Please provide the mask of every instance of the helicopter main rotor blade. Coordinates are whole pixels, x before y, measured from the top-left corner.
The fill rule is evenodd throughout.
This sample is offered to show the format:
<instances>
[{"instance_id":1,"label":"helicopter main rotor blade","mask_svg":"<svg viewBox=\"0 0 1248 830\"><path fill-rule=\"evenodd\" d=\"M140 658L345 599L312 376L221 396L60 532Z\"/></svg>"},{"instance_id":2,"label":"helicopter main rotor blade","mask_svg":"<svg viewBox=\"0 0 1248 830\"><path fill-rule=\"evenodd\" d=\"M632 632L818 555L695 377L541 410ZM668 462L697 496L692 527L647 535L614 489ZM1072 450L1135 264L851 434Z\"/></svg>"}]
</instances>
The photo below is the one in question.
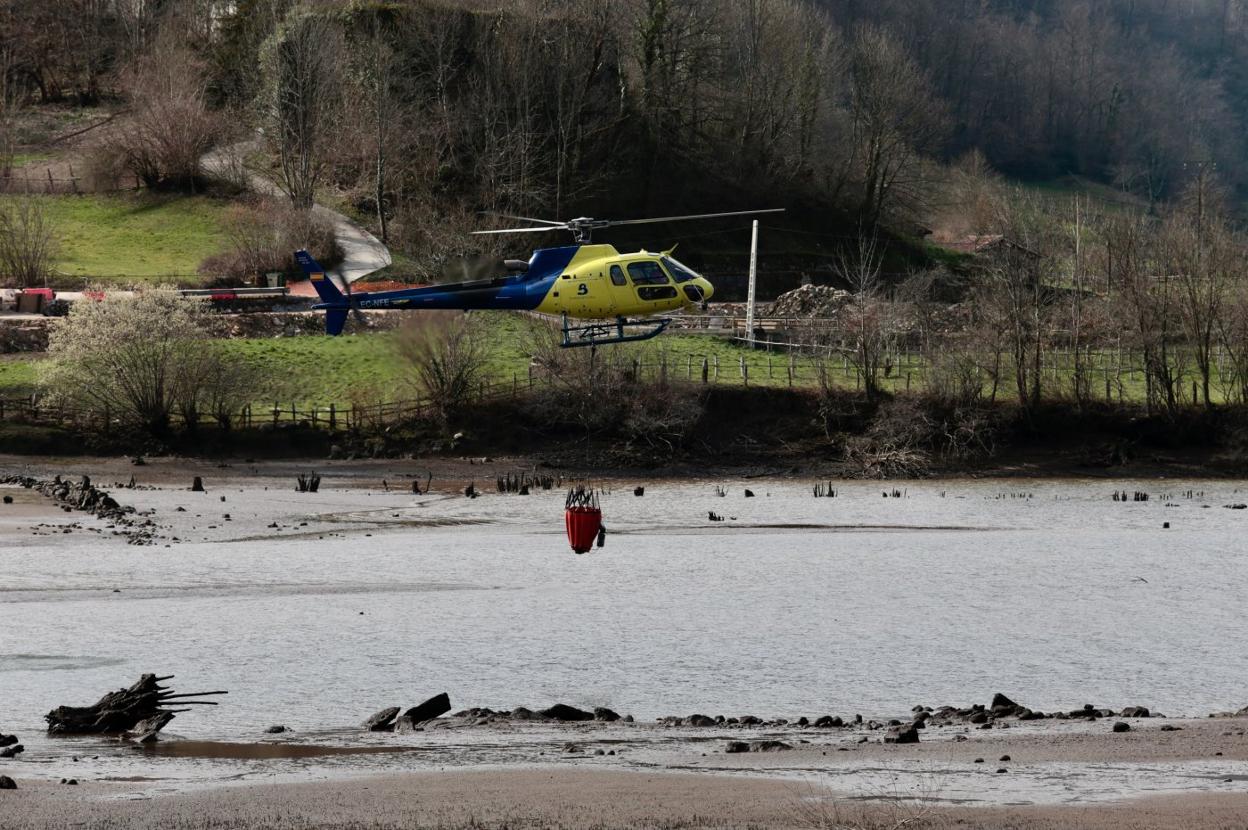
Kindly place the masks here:
<instances>
[{"instance_id":1,"label":"helicopter main rotor blade","mask_svg":"<svg viewBox=\"0 0 1248 830\"><path fill-rule=\"evenodd\" d=\"M534 218L508 214L490 211L485 214L502 218L524 221L542 224L554 227L563 227L566 223L558 221Z\"/></svg>"},{"instance_id":2,"label":"helicopter main rotor blade","mask_svg":"<svg viewBox=\"0 0 1248 830\"><path fill-rule=\"evenodd\" d=\"M778 209L769 209L718 213L652 218L629 220L609 220L610 226L644 224L714 218L775 213L785 212L784 208Z\"/></svg>"},{"instance_id":3,"label":"helicopter main rotor blade","mask_svg":"<svg viewBox=\"0 0 1248 830\"><path fill-rule=\"evenodd\" d=\"M546 232L558 230L565 230L569 229L565 223L553 226L522 228L474 231L470 235L490 235L501 234Z\"/></svg>"}]
</instances>

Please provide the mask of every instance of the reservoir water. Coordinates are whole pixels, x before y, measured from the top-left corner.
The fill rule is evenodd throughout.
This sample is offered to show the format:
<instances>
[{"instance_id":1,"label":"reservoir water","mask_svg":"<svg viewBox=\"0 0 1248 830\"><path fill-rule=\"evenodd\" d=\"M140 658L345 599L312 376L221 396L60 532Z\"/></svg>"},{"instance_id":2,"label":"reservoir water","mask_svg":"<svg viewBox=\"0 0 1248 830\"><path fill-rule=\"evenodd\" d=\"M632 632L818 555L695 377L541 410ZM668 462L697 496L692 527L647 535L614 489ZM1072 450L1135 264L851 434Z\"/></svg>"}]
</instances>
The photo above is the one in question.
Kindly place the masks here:
<instances>
[{"instance_id":1,"label":"reservoir water","mask_svg":"<svg viewBox=\"0 0 1248 830\"><path fill-rule=\"evenodd\" d=\"M42 715L58 704L84 705L148 672L174 675L178 691L228 689L220 705L180 714L167 731L190 738L254 741L269 723L300 731L349 729L377 710L449 691L454 707L608 706L641 719L670 714L899 716L915 705L986 703L997 690L1039 710L1141 704L1175 717L1248 706L1247 511L1225 507L1248 501L1245 482L943 481L916 483L835 483L836 498L814 498L810 482L769 480L646 483L644 498L622 481L601 499L608 533L606 548L575 557L563 539L562 492L466 497L338 489L329 477L318 494L294 494L281 482L213 487L205 494L172 489L117 491L120 500L153 513L171 546L131 547L90 518L60 513L38 521L83 525L72 533L7 519L0 560L0 731L19 733L29 750L45 745ZM1149 501L1113 501L1113 491L1149 492Z\"/></svg>"}]
</instances>

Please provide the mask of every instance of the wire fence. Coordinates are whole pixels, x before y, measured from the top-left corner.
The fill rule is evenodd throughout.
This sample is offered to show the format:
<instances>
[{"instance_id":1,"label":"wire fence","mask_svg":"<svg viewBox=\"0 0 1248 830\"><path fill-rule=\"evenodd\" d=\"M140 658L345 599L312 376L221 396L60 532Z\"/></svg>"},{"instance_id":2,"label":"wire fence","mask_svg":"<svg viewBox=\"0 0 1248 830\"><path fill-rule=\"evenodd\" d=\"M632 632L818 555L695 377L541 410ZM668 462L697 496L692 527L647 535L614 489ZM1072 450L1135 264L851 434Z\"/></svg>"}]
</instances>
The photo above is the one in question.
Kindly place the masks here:
<instances>
[{"instance_id":1,"label":"wire fence","mask_svg":"<svg viewBox=\"0 0 1248 830\"><path fill-rule=\"evenodd\" d=\"M103 183L76 170L72 164L67 164L68 175L55 175L52 167L46 167L41 171L32 169L29 165L15 169L11 169L0 174L0 193L15 195L75 195L87 193L108 193L143 190L146 186L138 176L120 178Z\"/></svg>"},{"instance_id":2,"label":"wire fence","mask_svg":"<svg viewBox=\"0 0 1248 830\"><path fill-rule=\"evenodd\" d=\"M758 388L862 391L866 375L848 352L738 351L730 356L714 352L700 354L661 352L633 357L613 351L599 358L602 367L627 374L632 380L661 386L690 386L702 388ZM341 402L277 401L245 405L220 414L201 410L193 419L198 426L273 430L295 426L317 429L374 432L436 416L440 407L434 399L426 398ZM1048 351L1038 369L1043 396L1050 399L1079 398L1122 404L1147 402L1150 383L1141 353L1126 349ZM35 394L0 399L0 420L88 428L106 433L119 422L107 408L73 408ZM948 380L929 353L897 347L880 356L876 386L889 393L925 392ZM554 367L544 368L535 363L509 377L478 384L463 403L484 403L518 398L562 385ZM1018 395L1015 377L1004 358L996 363L962 367L972 386L978 384L984 400L1009 400ZM1244 388L1220 352L1211 372L1214 403L1244 403ZM1179 405L1203 404L1203 387L1194 371L1188 371L1173 384L1173 395ZM189 426L185 412L171 412L172 426ZM580 387L588 396L594 396L592 383Z\"/></svg>"},{"instance_id":3,"label":"wire fence","mask_svg":"<svg viewBox=\"0 0 1248 830\"><path fill-rule=\"evenodd\" d=\"M186 427L191 419L198 427L211 426L251 429L276 429L297 426L317 429L374 431L431 417L438 409L437 403L428 397L392 401L358 402L346 404L275 401L271 404L253 403L218 413L199 411L192 417L177 408L169 414L172 427ZM52 426L69 426L94 429L106 434L120 422L107 407L77 407L64 404L33 392L30 396L0 398L0 420ZM512 380L481 383L471 393L467 402L484 403L517 397L541 380L535 376L522 380L517 374Z\"/></svg>"}]
</instances>

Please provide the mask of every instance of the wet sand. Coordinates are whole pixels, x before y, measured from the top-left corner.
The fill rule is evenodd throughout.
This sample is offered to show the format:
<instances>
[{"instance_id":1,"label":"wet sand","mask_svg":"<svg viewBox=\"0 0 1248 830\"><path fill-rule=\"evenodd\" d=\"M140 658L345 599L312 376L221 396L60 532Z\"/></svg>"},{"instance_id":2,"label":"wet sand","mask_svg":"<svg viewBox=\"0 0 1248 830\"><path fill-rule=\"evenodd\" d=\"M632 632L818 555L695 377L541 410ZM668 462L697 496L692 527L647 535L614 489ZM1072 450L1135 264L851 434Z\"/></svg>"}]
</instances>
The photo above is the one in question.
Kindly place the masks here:
<instances>
[{"instance_id":1,"label":"wet sand","mask_svg":"<svg viewBox=\"0 0 1248 830\"><path fill-rule=\"evenodd\" d=\"M283 742L259 742L255 743L200 741L163 741L142 746L142 751L149 756L233 760L306 759L339 756L388 754L414 751L409 747L397 746L336 746L299 744Z\"/></svg>"},{"instance_id":2,"label":"wet sand","mask_svg":"<svg viewBox=\"0 0 1248 830\"><path fill-rule=\"evenodd\" d=\"M746 827L767 828L1014 828L1018 830L1164 828L1215 830L1244 827L1248 793L1153 798L1096 807L1071 806L966 808L892 798L871 801L837 798L816 782L780 782L756 778L634 772L608 772L538 768L529 770L406 774L303 784L235 786L199 793L127 801L125 784L66 786L45 783L2 794L4 825L9 830L73 826L113 830L179 830L183 828L351 828L357 830L422 827L595 828L653 827L674 828Z\"/></svg>"}]
</instances>

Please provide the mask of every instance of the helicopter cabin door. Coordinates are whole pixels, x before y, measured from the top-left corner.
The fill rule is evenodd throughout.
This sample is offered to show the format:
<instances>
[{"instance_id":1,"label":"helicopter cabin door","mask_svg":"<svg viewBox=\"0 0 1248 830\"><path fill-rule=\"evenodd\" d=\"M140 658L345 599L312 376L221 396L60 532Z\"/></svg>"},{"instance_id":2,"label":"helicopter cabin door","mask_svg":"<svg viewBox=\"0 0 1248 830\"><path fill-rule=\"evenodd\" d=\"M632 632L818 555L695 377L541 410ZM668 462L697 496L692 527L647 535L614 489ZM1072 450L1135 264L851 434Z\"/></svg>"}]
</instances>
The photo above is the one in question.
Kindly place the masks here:
<instances>
[{"instance_id":1,"label":"helicopter cabin door","mask_svg":"<svg viewBox=\"0 0 1248 830\"><path fill-rule=\"evenodd\" d=\"M657 260L642 260L629 263L627 267L629 278L634 287L635 297L650 314L677 308L682 304L676 289L666 273Z\"/></svg>"},{"instance_id":2,"label":"helicopter cabin door","mask_svg":"<svg viewBox=\"0 0 1248 830\"><path fill-rule=\"evenodd\" d=\"M587 267L561 276L556 285L554 297L559 299L559 306L573 317L585 319L598 319L611 316L614 303L601 269Z\"/></svg>"}]
</instances>

